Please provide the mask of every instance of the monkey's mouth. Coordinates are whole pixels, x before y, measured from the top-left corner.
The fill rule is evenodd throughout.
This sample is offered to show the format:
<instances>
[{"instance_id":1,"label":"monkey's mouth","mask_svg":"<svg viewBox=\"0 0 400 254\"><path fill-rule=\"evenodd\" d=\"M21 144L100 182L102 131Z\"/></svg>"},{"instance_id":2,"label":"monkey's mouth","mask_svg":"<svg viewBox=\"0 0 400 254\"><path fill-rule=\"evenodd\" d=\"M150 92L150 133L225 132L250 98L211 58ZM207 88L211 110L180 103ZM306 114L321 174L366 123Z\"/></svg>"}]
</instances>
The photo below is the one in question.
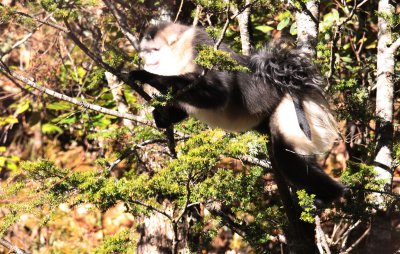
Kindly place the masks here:
<instances>
[{"instance_id":1,"label":"monkey's mouth","mask_svg":"<svg viewBox=\"0 0 400 254\"><path fill-rule=\"evenodd\" d=\"M151 69L157 68L157 67L159 63L158 61L154 61L156 62L152 62L148 63L150 62L145 63L145 66L143 67Z\"/></svg>"}]
</instances>

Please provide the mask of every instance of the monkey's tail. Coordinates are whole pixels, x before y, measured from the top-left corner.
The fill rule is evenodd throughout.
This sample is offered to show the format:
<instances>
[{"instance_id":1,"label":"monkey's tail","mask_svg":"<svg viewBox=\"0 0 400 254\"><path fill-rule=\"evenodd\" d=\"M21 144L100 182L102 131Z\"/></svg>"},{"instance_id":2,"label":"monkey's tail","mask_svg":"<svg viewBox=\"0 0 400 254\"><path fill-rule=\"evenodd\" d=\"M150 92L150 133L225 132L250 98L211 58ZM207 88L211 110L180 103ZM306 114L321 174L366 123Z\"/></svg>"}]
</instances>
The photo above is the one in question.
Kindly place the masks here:
<instances>
[{"instance_id":1,"label":"monkey's tail","mask_svg":"<svg viewBox=\"0 0 400 254\"><path fill-rule=\"evenodd\" d=\"M321 201L326 204L331 202L344 194L344 186L327 175L320 166L317 161L317 155L305 155L295 152L293 146L286 141L277 133L271 132L270 152L270 157L273 167L281 172L289 184L297 190L305 189L308 194L315 194L318 201Z\"/></svg>"}]
</instances>

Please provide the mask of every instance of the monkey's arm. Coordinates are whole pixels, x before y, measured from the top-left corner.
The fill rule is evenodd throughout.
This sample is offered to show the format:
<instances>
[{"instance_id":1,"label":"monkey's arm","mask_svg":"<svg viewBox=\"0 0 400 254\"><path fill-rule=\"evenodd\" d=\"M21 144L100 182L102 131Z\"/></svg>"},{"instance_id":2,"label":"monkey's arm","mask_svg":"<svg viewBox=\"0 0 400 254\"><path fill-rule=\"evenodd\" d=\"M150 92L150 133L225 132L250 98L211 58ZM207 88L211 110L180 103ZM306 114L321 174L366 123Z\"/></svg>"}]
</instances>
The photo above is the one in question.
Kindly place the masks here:
<instances>
[{"instance_id":1,"label":"monkey's arm","mask_svg":"<svg viewBox=\"0 0 400 254\"><path fill-rule=\"evenodd\" d=\"M138 81L149 84L161 92L165 94L171 89L173 94L177 94L179 96L178 101L186 102L194 106L201 108L217 108L220 106L224 105L230 93L228 85L223 82L221 77L216 74L209 73L203 76L196 73L192 73L176 76L164 76L151 73L144 70L136 70L129 73L129 83L136 81ZM178 92L183 91L182 94Z\"/></svg>"},{"instance_id":2,"label":"monkey's arm","mask_svg":"<svg viewBox=\"0 0 400 254\"><path fill-rule=\"evenodd\" d=\"M188 115L184 110L176 106L172 105L168 105L166 106L161 106L155 107L155 108L152 113L153 113L153 117L158 128L167 128L171 126L173 124L181 121L187 117Z\"/></svg>"}]
</instances>

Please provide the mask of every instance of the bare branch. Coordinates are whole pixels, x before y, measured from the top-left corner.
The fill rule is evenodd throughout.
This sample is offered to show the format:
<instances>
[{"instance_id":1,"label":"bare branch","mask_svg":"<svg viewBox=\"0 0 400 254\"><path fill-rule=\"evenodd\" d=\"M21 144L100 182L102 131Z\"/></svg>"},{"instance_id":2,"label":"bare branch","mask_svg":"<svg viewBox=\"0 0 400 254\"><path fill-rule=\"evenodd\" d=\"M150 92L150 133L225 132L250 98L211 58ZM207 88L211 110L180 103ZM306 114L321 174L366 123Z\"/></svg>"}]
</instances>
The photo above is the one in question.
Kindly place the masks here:
<instances>
[{"instance_id":1,"label":"bare branch","mask_svg":"<svg viewBox=\"0 0 400 254\"><path fill-rule=\"evenodd\" d=\"M17 246L6 240L1 238L0 241L0 245L2 245L8 249L11 251L9 252L15 252L17 254L27 254L29 253L21 249Z\"/></svg>"},{"instance_id":2,"label":"bare branch","mask_svg":"<svg viewBox=\"0 0 400 254\"><path fill-rule=\"evenodd\" d=\"M197 5L194 19L193 20L193 24L191 25L196 26L197 26L197 25L199 21L199 17L202 11L202 7L201 5Z\"/></svg>"},{"instance_id":3,"label":"bare branch","mask_svg":"<svg viewBox=\"0 0 400 254\"><path fill-rule=\"evenodd\" d=\"M136 149L147 145L156 143L167 142L167 140L163 139L150 139L152 140L147 140L139 144L137 144L132 147L126 151L117 159L110 164L108 168L108 171L112 171L114 167L120 163L123 160L129 156L133 153L134 153Z\"/></svg>"},{"instance_id":4,"label":"bare branch","mask_svg":"<svg viewBox=\"0 0 400 254\"><path fill-rule=\"evenodd\" d=\"M315 220L316 228L315 227L316 232L317 246L321 254L325 254L323 253L329 254L331 253L328 245L326 239L324 231L322 230L321 223L319 216L315 216Z\"/></svg>"},{"instance_id":5,"label":"bare branch","mask_svg":"<svg viewBox=\"0 0 400 254\"><path fill-rule=\"evenodd\" d=\"M394 53L393 54L399 49L400 45L400 37L398 38L397 39L394 43L391 43L393 44L389 47L390 53Z\"/></svg>"},{"instance_id":6,"label":"bare branch","mask_svg":"<svg viewBox=\"0 0 400 254\"><path fill-rule=\"evenodd\" d=\"M123 114L129 112L129 109L127 104L123 97L123 94L121 89L122 85L122 83L118 80L116 76L109 72L105 72L105 76L112 95L113 95L113 98L116 103L118 111ZM133 125L132 121L125 119L124 118L122 124L130 129L132 129Z\"/></svg>"},{"instance_id":7,"label":"bare branch","mask_svg":"<svg viewBox=\"0 0 400 254\"><path fill-rule=\"evenodd\" d=\"M27 78L12 71L8 71L1 66L0 67L0 72L4 73L8 78L12 79L16 79L35 89L40 91L53 97L61 100L69 102L80 107L92 110L106 114L131 120L143 124L152 126L152 123L144 120L142 118L135 115L124 113L124 114L115 110L108 109L103 107L73 98L44 87Z\"/></svg>"},{"instance_id":8,"label":"bare branch","mask_svg":"<svg viewBox=\"0 0 400 254\"><path fill-rule=\"evenodd\" d=\"M27 34L20 40L10 47L9 49L4 52L0 52L0 56L1 58L5 55L9 54L12 50L18 47L24 43L29 39L30 39L35 32L44 24L40 23L39 25L35 27L32 31ZM52 15L50 14L44 19L46 20Z\"/></svg>"},{"instance_id":9,"label":"bare branch","mask_svg":"<svg viewBox=\"0 0 400 254\"><path fill-rule=\"evenodd\" d=\"M47 25L56 29L64 32L66 33L70 32L66 28L57 24L40 19L33 16L29 14L23 12L17 11L15 13L20 15L23 16L30 18L35 21L43 24Z\"/></svg>"},{"instance_id":10,"label":"bare branch","mask_svg":"<svg viewBox=\"0 0 400 254\"><path fill-rule=\"evenodd\" d=\"M188 178L185 185L186 189L186 197L185 204L181 212L174 220L175 223L178 223L182 218L186 212L190 201L190 197L191 193L190 187L191 177L192 179L191 173L189 173Z\"/></svg>"},{"instance_id":11,"label":"bare branch","mask_svg":"<svg viewBox=\"0 0 400 254\"><path fill-rule=\"evenodd\" d=\"M230 11L230 3L229 1L226 12L227 16L226 21L221 32L221 34L219 38L215 44L214 47L215 50L217 50L222 42L228 27L231 20L229 13Z\"/></svg>"},{"instance_id":12,"label":"bare branch","mask_svg":"<svg viewBox=\"0 0 400 254\"><path fill-rule=\"evenodd\" d=\"M371 229L371 226L369 226L365 232L353 243L350 247L343 252L343 254L345 254L349 253L364 239L369 233Z\"/></svg>"},{"instance_id":13,"label":"bare branch","mask_svg":"<svg viewBox=\"0 0 400 254\"><path fill-rule=\"evenodd\" d=\"M181 0L180 6L174 21L174 23L176 23L182 10L184 0Z\"/></svg>"},{"instance_id":14,"label":"bare branch","mask_svg":"<svg viewBox=\"0 0 400 254\"><path fill-rule=\"evenodd\" d=\"M168 218L168 219L172 221L174 219L171 216L164 211L161 210L151 205L146 203L139 200L136 200L132 199L128 201L145 207L152 211L157 212L163 215Z\"/></svg>"},{"instance_id":15,"label":"bare branch","mask_svg":"<svg viewBox=\"0 0 400 254\"><path fill-rule=\"evenodd\" d=\"M264 160L259 159L254 157L249 156L246 156L238 158L243 161L260 167L269 169L271 168L271 164L270 161Z\"/></svg>"},{"instance_id":16,"label":"bare branch","mask_svg":"<svg viewBox=\"0 0 400 254\"><path fill-rule=\"evenodd\" d=\"M49 26L66 33L84 53L87 55L100 66L106 70L112 73L125 83L128 83L128 79L118 71L104 62L103 63L102 59L88 49L76 36L72 31L69 24L65 18L64 23L68 26L66 28L54 23L39 19L29 14L17 11L16 13L23 16L28 17L38 22ZM142 97L147 101L150 101L152 98L140 87L133 83L129 85ZM131 41L132 45L135 45L135 40L138 40L132 35L126 34L127 38ZM138 42L137 45L135 48L138 48ZM122 19L118 20L121 22Z\"/></svg>"},{"instance_id":17,"label":"bare branch","mask_svg":"<svg viewBox=\"0 0 400 254\"><path fill-rule=\"evenodd\" d=\"M223 40L223 39L225 36L226 31L231 21L232 20L236 18L237 16L241 14L246 10L259 1L257 0L254 1L249 3L245 5L232 16L231 17L229 13L231 8L230 5L230 1L228 1L228 4L226 12L227 16L226 21L223 28L220 36L214 46L214 49L218 49Z\"/></svg>"},{"instance_id":18,"label":"bare branch","mask_svg":"<svg viewBox=\"0 0 400 254\"><path fill-rule=\"evenodd\" d=\"M116 8L113 1L107 0L102 0L105 4L110 10L115 18L120 27L121 31L131 44L138 52L139 48L139 43L137 37L130 32L129 25L128 25L126 20L127 20L126 16Z\"/></svg>"},{"instance_id":19,"label":"bare branch","mask_svg":"<svg viewBox=\"0 0 400 254\"><path fill-rule=\"evenodd\" d=\"M325 88L325 91L328 91L331 85L331 80L333 76L334 72L335 61L336 61L337 44L339 37L339 33L344 25L348 23L353 17L357 9L359 9L366 1L361 2L363 3L357 4L357 0L354 0L353 8L352 9L350 13L345 19L338 23L334 29L334 35L332 41L330 59L330 65L329 63L330 68L327 76L328 84Z\"/></svg>"}]
</instances>

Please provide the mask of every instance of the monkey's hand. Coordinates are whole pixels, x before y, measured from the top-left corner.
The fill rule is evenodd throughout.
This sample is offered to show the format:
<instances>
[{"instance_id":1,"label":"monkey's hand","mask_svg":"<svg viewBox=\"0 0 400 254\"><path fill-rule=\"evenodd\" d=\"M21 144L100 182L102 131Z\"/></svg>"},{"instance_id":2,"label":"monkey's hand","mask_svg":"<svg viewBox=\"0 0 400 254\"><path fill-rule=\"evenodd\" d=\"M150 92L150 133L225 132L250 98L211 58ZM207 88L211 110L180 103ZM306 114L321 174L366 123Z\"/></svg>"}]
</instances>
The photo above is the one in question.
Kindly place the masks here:
<instances>
[{"instance_id":1,"label":"monkey's hand","mask_svg":"<svg viewBox=\"0 0 400 254\"><path fill-rule=\"evenodd\" d=\"M153 117L158 128L167 128L171 126L171 125L180 121L187 117L187 113L183 110L182 109L172 105L167 105L169 106L162 106L155 107L155 108L152 113L153 113Z\"/></svg>"},{"instance_id":2,"label":"monkey's hand","mask_svg":"<svg viewBox=\"0 0 400 254\"><path fill-rule=\"evenodd\" d=\"M134 70L129 73L129 75L128 79L129 83L135 82L136 81L148 83L149 82L152 80L152 76L156 75L151 73L150 73L144 70Z\"/></svg>"},{"instance_id":3,"label":"monkey's hand","mask_svg":"<svg viewBox=\"0 0 400 254\"><path fill-rule=\"evenodd\" d=\"M167 91L169 82L167 81L168 77L166 77L152 73L149 72L144 70L134 70L129 73L128 81L128 85L134 83L132 82L138 81L142 83L146 83L150 85L158 90L162 93L166 93Z\"/></svg>"}]
</instances>

